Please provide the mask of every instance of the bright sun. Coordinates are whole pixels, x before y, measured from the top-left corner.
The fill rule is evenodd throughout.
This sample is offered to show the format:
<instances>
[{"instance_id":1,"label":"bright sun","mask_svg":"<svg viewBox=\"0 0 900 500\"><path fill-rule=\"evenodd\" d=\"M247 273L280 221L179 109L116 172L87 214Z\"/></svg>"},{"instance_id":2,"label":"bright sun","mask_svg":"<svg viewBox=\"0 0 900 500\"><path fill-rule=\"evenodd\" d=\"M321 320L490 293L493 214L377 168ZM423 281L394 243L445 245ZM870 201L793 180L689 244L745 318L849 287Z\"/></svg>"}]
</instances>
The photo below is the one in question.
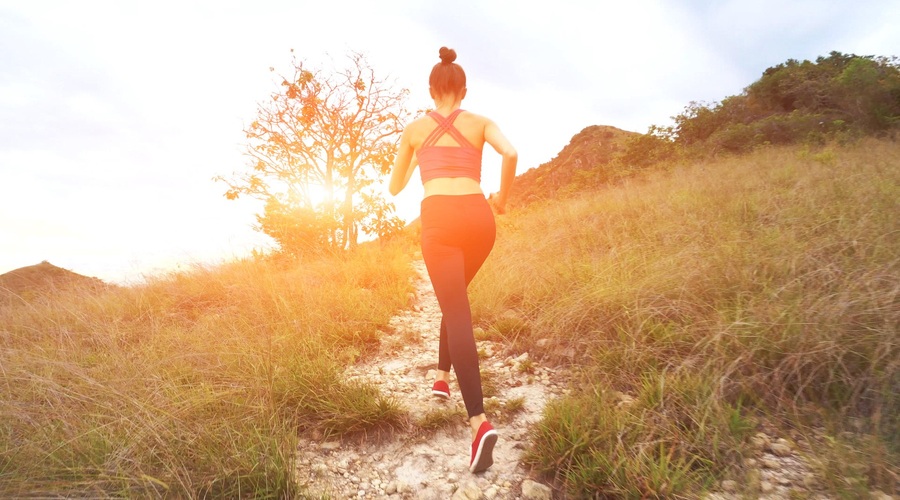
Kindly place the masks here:
<instances>
[{"instance_id":1,"label":"bright sun","mask_svg":"<svg viewBox=\"0 0 900 500\"><path fill-rule=\"evenodd\" d=\"M308 200L312 206L319 207L326 203L328 199L328 193L325 185L309 183L304 189L298 189L294 191L295 197L295 201L301 204L305 205L303 198L308 197ZM344 190L339 188L335 188L332 195L335 203L339 203L343 200Z\"/></svg>"}]
</instances>

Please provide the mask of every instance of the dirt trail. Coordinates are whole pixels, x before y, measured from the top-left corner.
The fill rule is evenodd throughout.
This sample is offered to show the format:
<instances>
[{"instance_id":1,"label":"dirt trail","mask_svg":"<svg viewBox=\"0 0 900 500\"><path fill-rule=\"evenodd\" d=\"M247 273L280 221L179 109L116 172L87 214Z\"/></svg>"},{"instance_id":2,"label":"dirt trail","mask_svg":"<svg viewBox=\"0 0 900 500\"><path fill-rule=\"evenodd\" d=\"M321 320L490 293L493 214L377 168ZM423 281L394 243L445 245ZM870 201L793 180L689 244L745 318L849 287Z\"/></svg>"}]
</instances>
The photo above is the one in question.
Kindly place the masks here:
<instances>
[{"instance_id":1,"label":"dirt trail","mask_svg":"<svg viewBox=\"0 0 900 500\"><path fill-rule=\"evenodd\" d=\"M483 377L494 383L496 396L485 400L490 418L501 436L494 450L494 465L485 473L471 474L468 469L471 442L462 399L454 376L451 381L451 399L447 402L430 395L436 367L440 320L441 315L423 262L416 261L416 306L391 320L393 332L384 338L382 353L368 362L347 369L348 379L361 379L380 388L383 393L399 402L415 422L421 422L424 416L457 411L450 423L435 431L422 431L414 435L396 434L387 440L363 442L302 441L298 453L298 480L309 492L337 498L491 498L504 499L521 497L523 489L549 494L549 490L528 480L525 469L519 464L530 424L539 420L543 409L548 400L561 394L565 385L558 374L524 354L513 357L503 354L503 346L490 341L478 341ZM508 405L522 408L517 412L504 411Z\"/></svg>"},{"instance_id":2,"label":"dirt trail","mask_svg":"<svg viewBox=\"0 0 900 500\"><path fill-rule=\"evenodd\" d=\"M530 425L538 421L548 401L566 392L565 373L545 367L527 353L512 356L504 351L504 346L490 341L478 341L485 392L493 385L497 396L484 399L488 415L501 436L494 450L494 465L485 473L471 474L468 469L471 442L464 405L454 375L451 381L451 398L449 402L432 396L441 315L423 262L416 260L415 305L391 320L392 332L383 337L380 354L366 362L347 368L346 377L377 386L385 395L395 399L417 424L409 435L399 432L386 439L345 441L301 440L297 456L297 480L308 492L328 498L401 499L550 499L553 495L550 489L529 479L526 470L520 464ZM812 450L797 436L796 442L779 438L781 431L766 429L752 438L756 456L744 461L752 485L726 479L703 496L704 500L736 500L750 493L760 499L778 500L802 496L807 498L828 499L829 495L821 492L821 480L812 473L805 457ZM424 418L452 414L449 423L434 431L422 430ZM623 405L633 398L623 395ZM882 493L878 498L896 498ZM519 406L517 413L507 410Z\"/></svg>"}]
</instances>

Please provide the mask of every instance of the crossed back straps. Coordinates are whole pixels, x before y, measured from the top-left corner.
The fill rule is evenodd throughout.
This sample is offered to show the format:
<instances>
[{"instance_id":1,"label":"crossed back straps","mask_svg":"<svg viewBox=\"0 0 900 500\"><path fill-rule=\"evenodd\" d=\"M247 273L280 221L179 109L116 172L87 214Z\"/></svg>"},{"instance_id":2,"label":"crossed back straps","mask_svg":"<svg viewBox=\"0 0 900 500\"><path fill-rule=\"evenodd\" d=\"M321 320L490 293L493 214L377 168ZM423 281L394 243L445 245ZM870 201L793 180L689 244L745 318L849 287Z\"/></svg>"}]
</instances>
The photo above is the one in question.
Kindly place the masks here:
<instances>
[{"instance_id":1,"label":"crossed back straps","mask_svg":"<svg viewBox=\"0 0 900 500\"><path fill-rule=\"evenodd\" d=\"M475 149L473 145L452 125L458 115L464 110L458 109L445 118L435 111L430 112L429 116L433 118L438 124L426 138L422 145L423 148L434 146L437 142L445 133L449 133L459 145L461 147Z\"/></svg>"}]
</instances>

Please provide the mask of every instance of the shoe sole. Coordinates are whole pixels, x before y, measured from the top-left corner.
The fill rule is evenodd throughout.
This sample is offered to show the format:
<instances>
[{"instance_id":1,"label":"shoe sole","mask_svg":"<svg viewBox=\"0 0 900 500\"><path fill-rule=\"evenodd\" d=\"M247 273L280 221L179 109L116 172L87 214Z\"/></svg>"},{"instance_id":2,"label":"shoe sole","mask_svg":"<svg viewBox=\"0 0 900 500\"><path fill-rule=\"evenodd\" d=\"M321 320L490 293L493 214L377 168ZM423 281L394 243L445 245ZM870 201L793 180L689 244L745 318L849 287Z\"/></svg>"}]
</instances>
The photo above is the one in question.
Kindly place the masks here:
<instances>
[{"instance_id":1,"label":"shoe sole","mask_svg":"<svg viewBox=\"0 0 900 500\"><path fill-rule=\"evenodd\" d=\"M450 397L451 396L447 393L433 390L432 393L435 396L439 397L443 399L449 399Z\"/></svg>"},{"instance_id":2,"label":"shoe sole","mask_svg":"<svg viewBox=\"0 0 900 500\"><path fill-rule=\"evenodd\" d=\"M498 433L494 430L490 430L483 435L474 459L470 468L471 473L478 473L487 469L493 464L492 451L498 439Z\"/></svg>"}]
</instances>

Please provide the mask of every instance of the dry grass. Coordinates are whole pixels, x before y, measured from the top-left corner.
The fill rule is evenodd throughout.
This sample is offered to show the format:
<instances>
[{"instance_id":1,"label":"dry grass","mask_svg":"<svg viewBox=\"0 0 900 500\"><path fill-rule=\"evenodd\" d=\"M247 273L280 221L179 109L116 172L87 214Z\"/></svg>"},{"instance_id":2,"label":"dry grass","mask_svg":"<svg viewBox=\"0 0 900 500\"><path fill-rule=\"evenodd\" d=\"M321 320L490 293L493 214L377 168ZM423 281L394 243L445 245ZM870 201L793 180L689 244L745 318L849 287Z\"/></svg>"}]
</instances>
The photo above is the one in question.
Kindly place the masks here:
<instances>
[{"instance_id":1,"label":"dry grass","mask_svg":"<svg viewBox=\"0 0 900 500\"><path fill-rule=\"evenodd\" d=\"M896 487L900 385L898 329L900 309L900 147L892 141L867 140L851 146L810 151L799 147L762 149L748 156L673 167L576 199L533 208L503 222L494 254L471 288L476 316L486 329L499 331L518 351L530 348L538 339L549 339L550 356L564 362L572 353L584 373L579 394L550 407L532 442L532 462L537 468L564 481L575 496L594 491L637 496L675 496L702 489L708 481L737 464L744 436L756 415L765 414L803 428L817 427L837 439L851 418L856 431L870 436L865 454L875 457L864 474L871 484L889 490ZM611 406L603 394L614 390L637 396L636 403L627 409ZM509 326L509 309L521 317L525 325Z\"/></svg>"},{"instance_id":2,"label":"dry grass","mask_svg":"<svg viewBox=\"0 0 900 500\"><path fill-rule=\"evenodd\" d=\"M291 476L297 432L344 433L400 422L399 408L372 389L343 382L342 367L373 350L391 315L407 301L411 271L405 248L371 248L340 258L325 258L299 264L247 261L158 278L144 286L88 295L73 293L0 303L0 497L28 495L223 497L287 497L300 495Z\"/></svg>"},{"instance_id":3,"label":"dry grass","mask_svg":"<svg viewBox=\"0 0 900 500\"><path fill-rule=\"evenodd\" d=\"M491 258L472 285L473 311L487 338L506 343L510 352L529 352L540 339L550 360L575 364L578 391L549 405L533 432L527 459L537 470L562 482L571 497L691 497L725 474L737 474L746 439L761 416L819 436L817 452L824 482L837 495L854 496L867 487L896 491L900 417L900 252L900 147L891 141L868 141L835 149L768 148L743 157L676 166L574 199L537 205L500 219L501 234ZM377 351L380 334L410 293L409 247L373 246L345 256L295 264L249 261L160 278L145 286L95 293L6 298L0 305L0 496L298 497L292 472L297 433L339 434L403 424L406 416L373 389L342 381L343 366ZM447 425L459 416L449 412L431 415L418 425L426 430ZM492 373L484 373L485 394L495 392ZM519 400L497 410L513 414L523 407Z\"/></svg>"}]
</instances>

